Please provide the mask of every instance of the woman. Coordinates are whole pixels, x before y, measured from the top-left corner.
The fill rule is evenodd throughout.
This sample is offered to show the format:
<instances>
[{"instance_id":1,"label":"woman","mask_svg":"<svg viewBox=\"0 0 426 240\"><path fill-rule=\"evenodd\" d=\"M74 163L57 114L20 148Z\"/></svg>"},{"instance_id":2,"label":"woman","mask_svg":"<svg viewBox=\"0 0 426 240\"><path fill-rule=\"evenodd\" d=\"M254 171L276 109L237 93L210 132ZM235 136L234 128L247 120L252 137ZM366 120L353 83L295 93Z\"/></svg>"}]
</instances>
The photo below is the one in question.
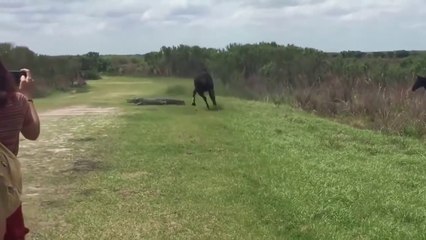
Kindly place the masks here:
<instances>
[{"instance_id":1,"label":"woman","mask_svg":"<svg viewBox=\"0 0 426 240\"><path fill-rule=\"evenodd\" d=\"M9 72L0 60L0 142L14 154L17 156L19 148L19 138L20 132L26 138L30 140L35 140L39 137L40 131L40 121L32 100L33 86L33 81L31 76L31 72L27 69L21 69L26 72L26 76L21 77L20 87L15 85L17 85ZM18 240L25 239L25 235L30 231L25 226L21 205L13 214L6 219L0 219L0 239L9 240Z\"/></svg>"}]
</instances>

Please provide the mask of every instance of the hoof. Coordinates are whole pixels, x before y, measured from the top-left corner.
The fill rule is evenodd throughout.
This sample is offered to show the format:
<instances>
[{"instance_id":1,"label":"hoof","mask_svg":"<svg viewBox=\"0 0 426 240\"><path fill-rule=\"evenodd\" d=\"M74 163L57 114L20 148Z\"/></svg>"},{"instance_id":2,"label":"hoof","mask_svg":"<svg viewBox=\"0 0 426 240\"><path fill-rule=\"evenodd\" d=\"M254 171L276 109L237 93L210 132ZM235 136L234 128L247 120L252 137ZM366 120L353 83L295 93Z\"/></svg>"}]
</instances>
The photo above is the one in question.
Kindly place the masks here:
<instances>
[{"instance_id":1,"label":"hoof","mask_svg":"<svg viewBox=\"0 0 426 240\"><path fill-rule=\"evenodd\" d=\"M192 103L192 106L196 106L196 104L194 103Z\"/></svg>"}]
</instances>

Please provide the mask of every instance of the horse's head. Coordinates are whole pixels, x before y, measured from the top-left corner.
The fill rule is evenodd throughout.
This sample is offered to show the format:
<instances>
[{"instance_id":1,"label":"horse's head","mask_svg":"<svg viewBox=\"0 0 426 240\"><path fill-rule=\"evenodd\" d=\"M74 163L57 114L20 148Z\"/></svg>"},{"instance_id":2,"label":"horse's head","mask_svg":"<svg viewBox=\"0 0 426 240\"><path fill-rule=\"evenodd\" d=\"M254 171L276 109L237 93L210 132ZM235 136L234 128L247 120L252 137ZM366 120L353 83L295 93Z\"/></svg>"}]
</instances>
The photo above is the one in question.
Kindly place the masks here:
<instances>
[{"instance_id":1,"label":"horse's head","mask_svg":"<svg viewBox=\"0 0 426 240\"><path fill-rule=\"evenodd\" d=\"M426 89L426 77L418 76L418 74L415 82L413 86L412 87L412 91L416 91L418 89L422 87Z\"/></svg>"}]
</instances>

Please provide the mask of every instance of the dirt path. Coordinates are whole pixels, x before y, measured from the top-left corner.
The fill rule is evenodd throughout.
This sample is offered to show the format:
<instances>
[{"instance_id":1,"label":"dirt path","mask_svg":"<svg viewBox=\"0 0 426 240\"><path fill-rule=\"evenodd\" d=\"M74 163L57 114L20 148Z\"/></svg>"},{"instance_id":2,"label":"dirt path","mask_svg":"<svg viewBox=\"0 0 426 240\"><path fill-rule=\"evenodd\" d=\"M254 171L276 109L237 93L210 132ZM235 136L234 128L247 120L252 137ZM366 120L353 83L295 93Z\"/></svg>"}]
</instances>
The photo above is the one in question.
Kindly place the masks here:
<instances>
[{"instance_id":1,"label":"dirt path","mask_svg":"<svg viewBox=\"0 0 426 240\"><path fill-rule=\"evenodd\" d=\"M26 222L31 231L27 239L44 239L40 233L46 228L53 227L59 225L65 225L64 219L51 217L60 215L62 214L55 214L55 207L61 206L66 198L72 191L71 183L73 175L87 172L96 166L96 162L90 159L86 159L86 152L90 147L91 143L98 138L107 137L107 134L99 135L99 132L103 129L114 127L113 115L120 113L114 108L95 108L84 106L75 106L64 108L40 113L41 127L41 133L40 138L36 141L28 141L21 137L20 150L18 155L21 162L24 179L24 186L23 205Z\"/></svg>"}]
</instances>

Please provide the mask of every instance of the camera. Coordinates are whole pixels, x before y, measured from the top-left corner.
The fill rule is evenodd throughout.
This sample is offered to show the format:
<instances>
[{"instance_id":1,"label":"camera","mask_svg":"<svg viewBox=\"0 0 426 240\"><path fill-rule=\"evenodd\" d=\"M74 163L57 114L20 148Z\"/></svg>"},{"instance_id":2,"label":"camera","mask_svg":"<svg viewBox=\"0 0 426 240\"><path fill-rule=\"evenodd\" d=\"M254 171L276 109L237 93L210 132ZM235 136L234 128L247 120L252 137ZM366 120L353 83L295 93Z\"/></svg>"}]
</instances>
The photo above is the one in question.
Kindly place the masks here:
<instances>
[{"instance_id":1,"label":"camera","mask_svg":"<svg viewBox=\"0 0 426 240\"><path fill-rule=\"evenodd\" d=\"M26 78L26 73L25 71L15 70L11 70L9 71L10 73L13 77L16 85L19 86L19 84L20 86L21 76L25 76Z\"/></svg>"}]
</instances>

